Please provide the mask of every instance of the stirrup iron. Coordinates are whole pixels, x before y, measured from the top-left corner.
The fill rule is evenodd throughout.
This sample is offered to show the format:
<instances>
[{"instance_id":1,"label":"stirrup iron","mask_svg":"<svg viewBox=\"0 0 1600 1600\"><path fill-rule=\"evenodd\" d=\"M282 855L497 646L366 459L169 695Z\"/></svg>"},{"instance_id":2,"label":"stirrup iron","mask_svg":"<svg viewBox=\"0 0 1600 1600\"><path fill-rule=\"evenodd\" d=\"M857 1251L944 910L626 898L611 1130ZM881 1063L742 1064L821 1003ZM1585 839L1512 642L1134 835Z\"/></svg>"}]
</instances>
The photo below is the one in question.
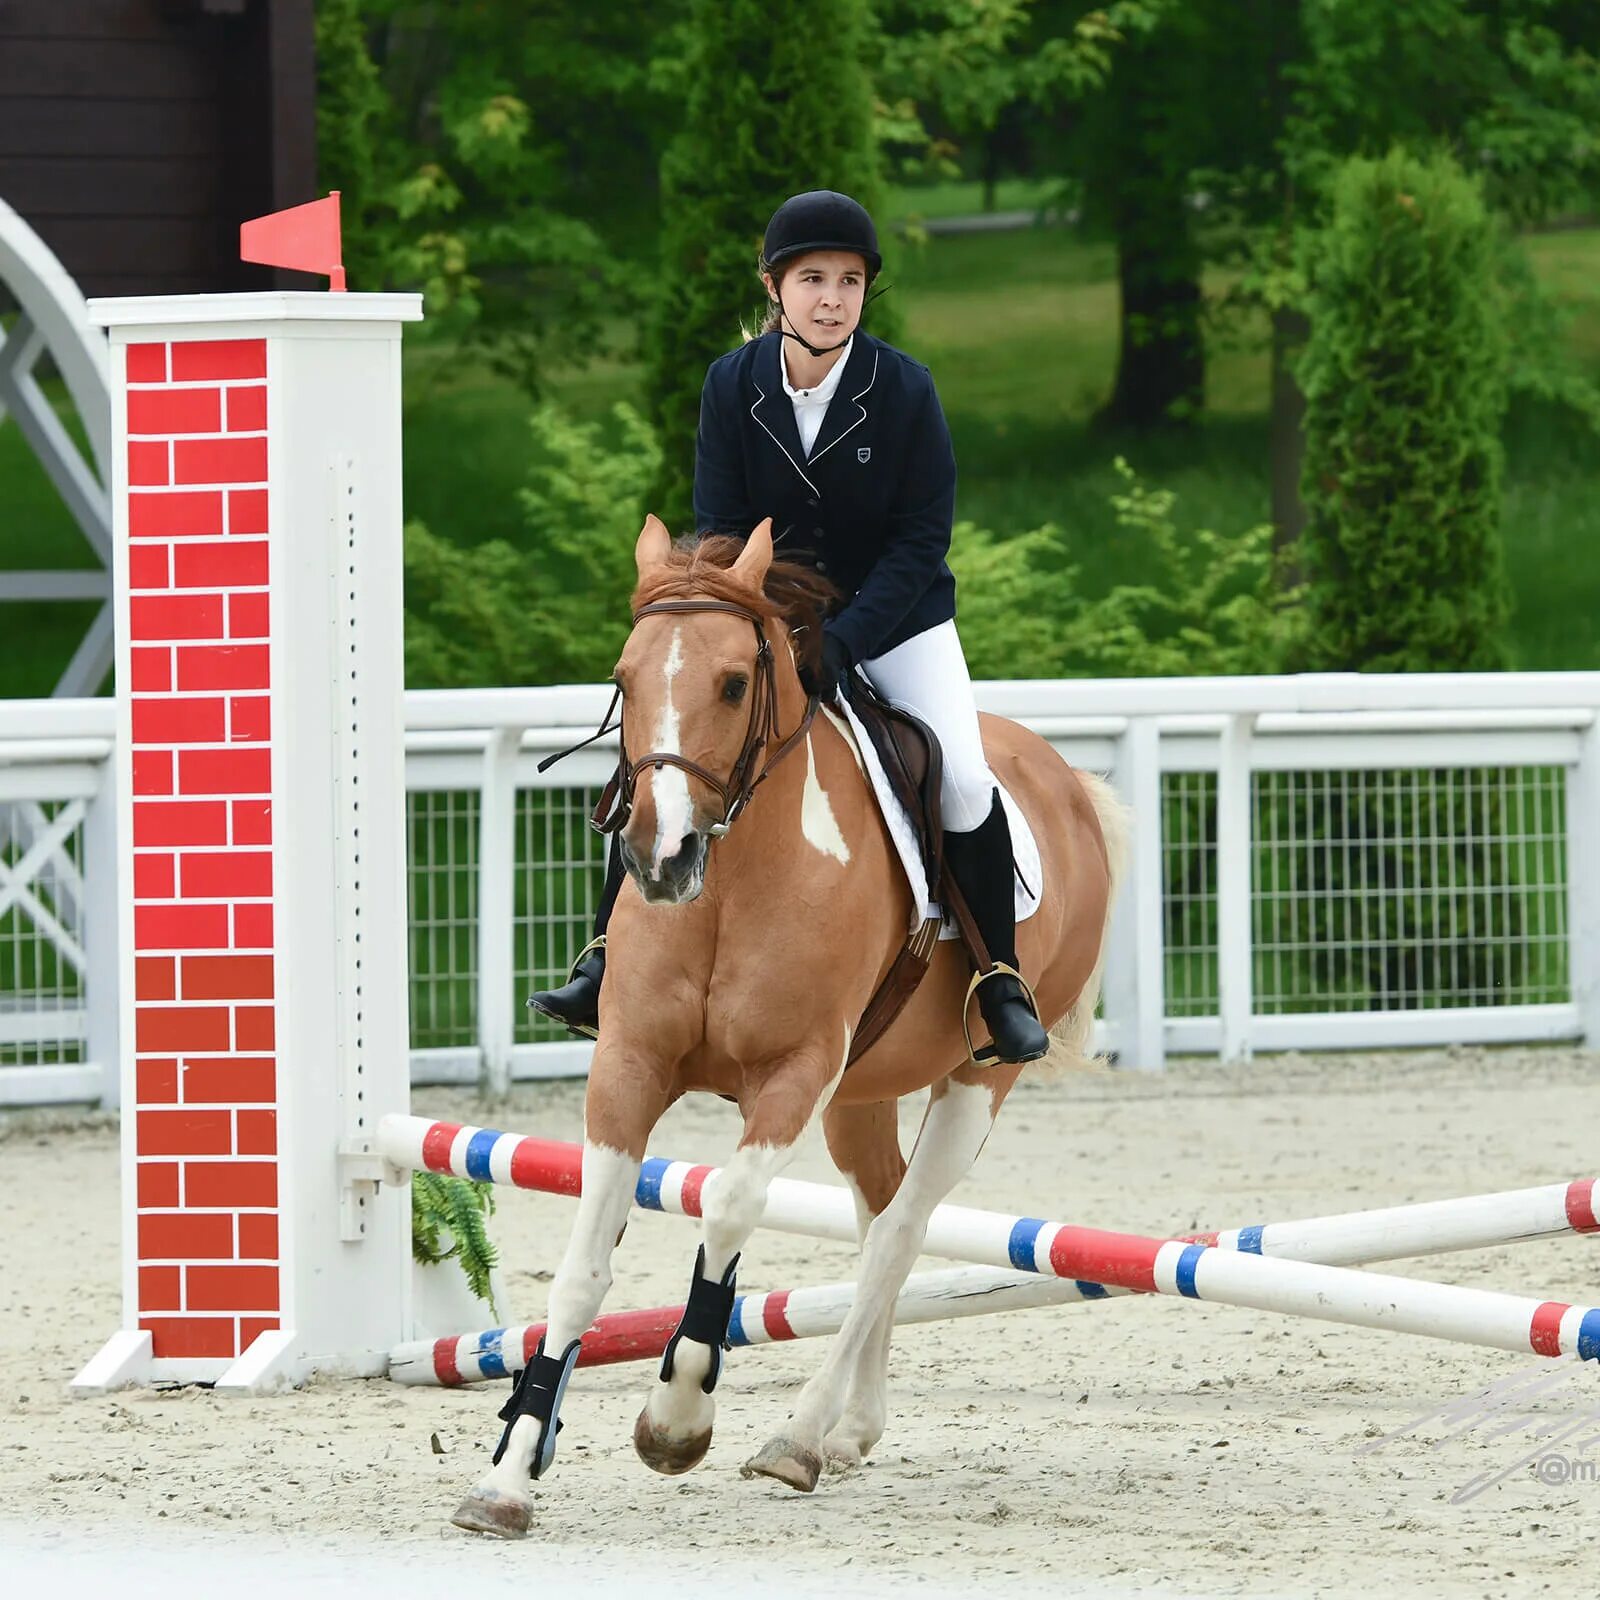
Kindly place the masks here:
<instances>
[{"instance_id":1,"label":"stirrup iron","mask_svg":"<svg viewBox=\"0 0 1600 1600\"><path fill-rule=\"evenodd\" d=\"M967 990L963 1005L962 1015L963 1029L970 1059L974 1064L983 1067L1001 1064L997 1045L993 1042L980 1054L974 1045L968 1019L973 999L983 983L998 976L1008 976L1017 980L1035 1020L1042 1023L1034 990L1018 970L1005 962L996 961L988 970L974 973Z\"/></svg>"}]
</instances>

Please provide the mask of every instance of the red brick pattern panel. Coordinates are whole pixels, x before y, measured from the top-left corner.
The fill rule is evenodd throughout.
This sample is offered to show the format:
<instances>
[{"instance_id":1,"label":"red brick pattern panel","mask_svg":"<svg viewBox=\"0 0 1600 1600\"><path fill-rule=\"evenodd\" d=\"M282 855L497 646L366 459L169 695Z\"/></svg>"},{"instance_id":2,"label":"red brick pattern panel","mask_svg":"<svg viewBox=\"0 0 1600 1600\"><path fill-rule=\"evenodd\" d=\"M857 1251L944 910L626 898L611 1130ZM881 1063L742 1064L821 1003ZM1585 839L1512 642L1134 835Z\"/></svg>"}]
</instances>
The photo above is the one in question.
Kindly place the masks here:
<instances>
[{"instance_id":1,"label":"red brick pattern panel","mask_svg":"<svg viewBox=\"0 0 1600 1600\"><path fill-rule=\"evenodd\" d=\"M139 1326L151 1331L156 1358L234 1358L280 1318L273 918L266 350L263 340L132 345L128 352L129 616L132 719Z\"/></svg>"}]
</instances>

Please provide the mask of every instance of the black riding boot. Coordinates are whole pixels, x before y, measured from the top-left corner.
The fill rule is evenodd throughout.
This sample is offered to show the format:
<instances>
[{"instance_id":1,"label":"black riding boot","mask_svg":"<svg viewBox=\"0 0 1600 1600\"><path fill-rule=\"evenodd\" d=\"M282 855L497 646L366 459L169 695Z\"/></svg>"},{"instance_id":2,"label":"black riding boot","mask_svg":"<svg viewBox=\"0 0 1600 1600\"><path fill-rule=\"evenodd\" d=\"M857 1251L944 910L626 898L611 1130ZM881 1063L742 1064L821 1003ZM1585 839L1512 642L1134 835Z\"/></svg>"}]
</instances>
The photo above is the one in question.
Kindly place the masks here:
<instances>
[{"instance_id":1,"label":"black riding boot","mask_svg":"<svg viewBox=\"0 0 1600 1600\"><path fill-rule=\"evenodd\" d=\"M967 832L944 832L945 860L963 894L993 963L1016 969L1014 867L1009 823L997 790L990 813L977 829ZM991 968L995 975L980 980L975 997L993 1040L995 1054L991 1059L985 1051L982 1064L1023 1063L1044 1057L1050 1042L1025 988L1017 976Z\"/></svg>"},{"instance_id":2,"label":"black riding boot","mask_svg":"<svg viewBox=\"0 0 1600 1600\"><path fill-rule=\"evenodd\" d=\"M605 968L605 933L624 875L617 840L614 834L610 842L606 879L595 921L595 937L575 962L566 984L553 990L536 992L527 1001L528 1007L562 1024L579 1036L597 1038L599 994Z\"/></svg>"}]
</instances>

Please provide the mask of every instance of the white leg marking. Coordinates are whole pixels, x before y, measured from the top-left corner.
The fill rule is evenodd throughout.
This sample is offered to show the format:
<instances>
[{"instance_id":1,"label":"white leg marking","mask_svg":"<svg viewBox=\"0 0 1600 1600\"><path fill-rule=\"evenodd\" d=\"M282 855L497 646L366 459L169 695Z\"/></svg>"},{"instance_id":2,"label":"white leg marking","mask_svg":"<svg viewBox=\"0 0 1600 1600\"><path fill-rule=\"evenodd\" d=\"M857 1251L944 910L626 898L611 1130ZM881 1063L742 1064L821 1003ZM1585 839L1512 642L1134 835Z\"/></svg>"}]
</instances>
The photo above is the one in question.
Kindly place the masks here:
<instances>
[{"instance_id":1,"label":"white leg marking","mask_svg":"<svg viewBox=\"0 0 1600 1600\"><path fill-rule=\"evenodd\" d=\"M690 829L691 808L687 776L680 767L655 767L650 774L657 824L652 870L654 876L660 876L662 862L677 853ZM680 626L674 632L664 668L666 696L652 748L667 753L679 755L680 721L673 699L673 683L684 664Z\"/></svg>"},{"instance_id":2,"label":"white leg marking","mask_svg":"<svg viewBox=\"0 0 1600 1600\"><path fill-rule=\"evenodd\" d=\"M789 1164L807 1130L803 1129L799 1138L787 1146L756 1144L740 1147L703 1190L702 1205L705 1277L717 1282L760 1222L771 1181ZM675 1351L672 1380L653 1384L646 1406L651 1422L674 1437L687 1438L711 1426L715 1401L699 1387L710 1369L710 1347L685 1339ZM853 1032L847 1023L839 1069L818 1098L812 1121L828 1103L848 1061Z\"/></svg>"},{"instance_id":3,"label":"white leg marking","mask_svg":"<svg viewBox=\"0 0 1600 1600\"><path fill-rule=\"evenodd\" d=\"M874 1339L884 1319L893 1318L893 1304L921 1248L931 1213L973 1164L992 1126L991 1097L988 1087L950 1084L944 1094L930 1105L905 1176L894 1199L868 1228L856 1298L844 1325L831 1344L821 1369L801 1393L788 1437L815 1451L843 1413L851 1378L863 1361L875 1358Z\"/></svg>"},{"instance_id":4,"label":"white leg marking","mask_svg":"<svg viewBox=\"0 0 1600 1600\"><path fill-rule=\"evenodd\" d=\"M802 832L807 841L820 852L846 864L851 860L851 853L839 827L826 791L821 786L817 776L813 744L809 733L806 739L807 766L802 805Z\"/></svg>"},{"instance_id":5,"label":"white leg marking","mask_svg":"<svg viewBox=\"0 0 1600 1600\"><path fill-rule=\"evenodd\" d=\"M582 1161L582 1187L575 1223L549 1295L545 1352L556 1357L591 1325L612 1283L611 1256L634 1199L640 1164L626 1153L585 1142ZM516 1423L505 1454L483 1479L478 1489L521 1500L528 1499L529 1473L538 1439L538 1422L525 1416Z\"/></svg>"}]
</instances>

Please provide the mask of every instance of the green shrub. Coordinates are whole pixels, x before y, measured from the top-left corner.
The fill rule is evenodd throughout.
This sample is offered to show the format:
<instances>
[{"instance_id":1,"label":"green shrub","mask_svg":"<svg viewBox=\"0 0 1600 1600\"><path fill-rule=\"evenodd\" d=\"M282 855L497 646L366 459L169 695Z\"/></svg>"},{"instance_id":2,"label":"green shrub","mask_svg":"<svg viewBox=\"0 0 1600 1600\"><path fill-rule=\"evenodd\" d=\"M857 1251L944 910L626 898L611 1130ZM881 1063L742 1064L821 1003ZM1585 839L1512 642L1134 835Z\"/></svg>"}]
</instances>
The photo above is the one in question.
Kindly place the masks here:
<instances>
[{"instance_id":1,"label":"green shrub","mask_svg":"<svg viewBox=\"0 0 1600 1600\"><path fill-rule=\"evenodd\" d=\"M1065 534L1053 523L1007 538L962 522L956 528L950 561L959 581L959 626L973 676L985 678L1039 677L1217 675L1277 671L1295 648L1302 625L1297 593L1275 583L1271 526L1265 523L1230 536L1202 528L1185 533L1177 524L1175 492L1151 487L1120 456L1114 463L1125 489L1111 498L1119 531L1135 545L1148 577L1142 583L1117 586L1100 599L1085 599Z\"/></svg>"},{"instance_id":2,"label":"green shrub","mask_svg":"<svg viewBox=\"0 0 1600 1600\"><path fill-rule=\"evenodd\" d=\"M541 407L530 420L538 459L520 496L529 537L524 547L496 539L467 548L435 535L418 522L405 529L407 683L415 688L601 681L608 677L629 631L627 603L635 577L633 547L660 455L650 426L631 407L620 403L612 410L620 438L608 445L598 424L576 424L554 407Z\"/></svg>"},{"instance_id":3,"label":"green shrub","mask_svg":"<svg viewBox=\"0 0 1600 1600\"><path fill-rule=\"evenodd\" d=\"M1496 274L1495 232L1478 187L1444 154L1422 157L1398 149L1380 160L1351 159L1334 179L1329 221L1309 246L1311 334L1299 370L1307 401L1303 489L1309 520L1302 540L1311 615L1306 665L1329 670L1488 670L1509 665L1505 634L1509 608L1500 534L1501 427L1505 411L1507 352Z\"/></svg>"}]
</instances>

